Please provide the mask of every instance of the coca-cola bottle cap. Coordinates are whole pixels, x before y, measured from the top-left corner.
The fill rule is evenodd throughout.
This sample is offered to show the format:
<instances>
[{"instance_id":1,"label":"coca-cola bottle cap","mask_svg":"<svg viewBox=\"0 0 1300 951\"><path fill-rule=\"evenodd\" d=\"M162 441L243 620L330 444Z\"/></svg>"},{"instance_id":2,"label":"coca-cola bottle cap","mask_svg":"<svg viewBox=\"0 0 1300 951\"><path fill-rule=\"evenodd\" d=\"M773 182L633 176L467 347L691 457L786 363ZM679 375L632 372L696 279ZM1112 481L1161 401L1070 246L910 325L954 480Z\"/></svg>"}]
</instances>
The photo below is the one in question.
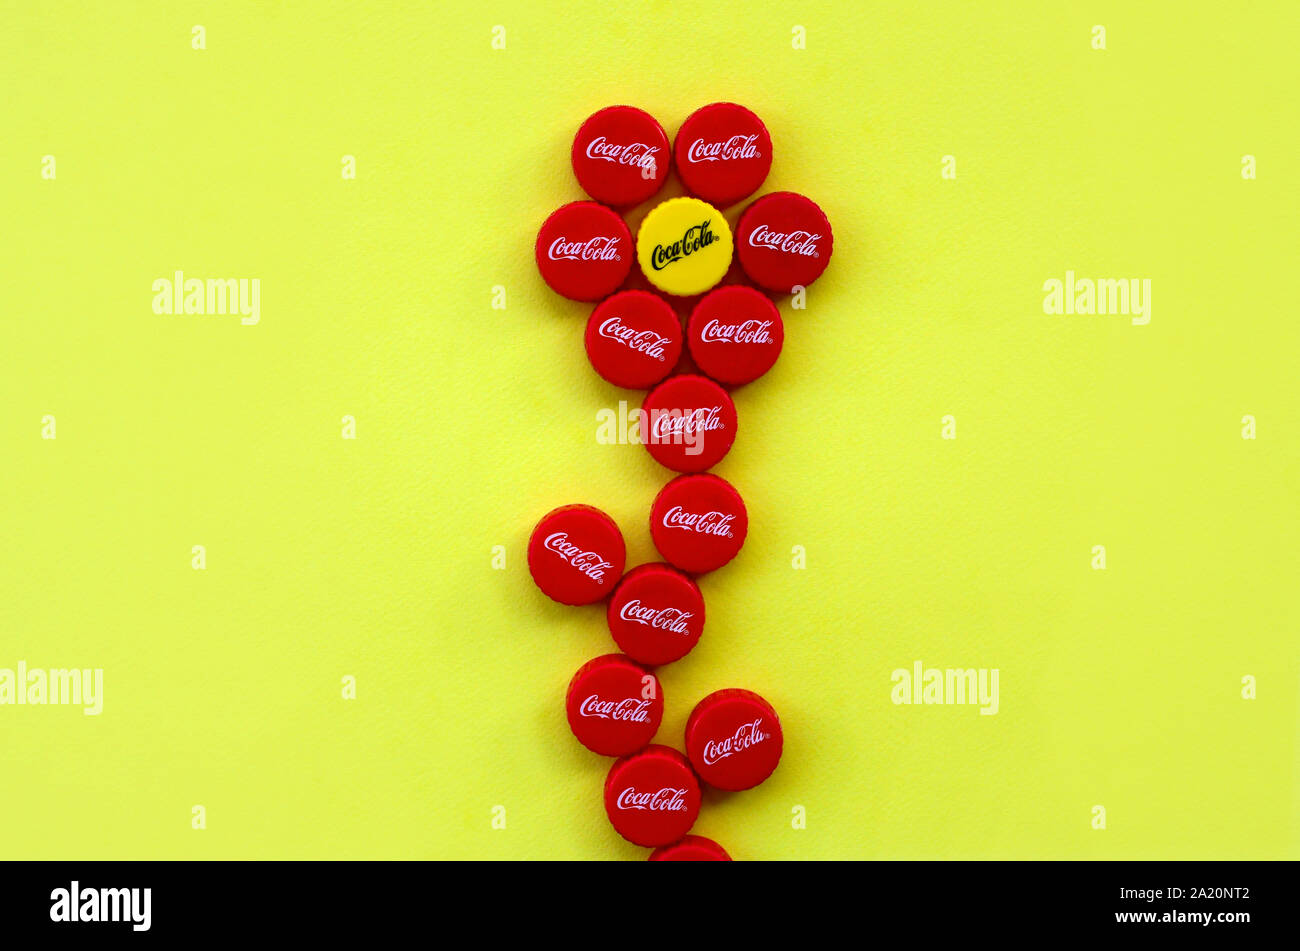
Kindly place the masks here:
<instances>
[{"instance_id":1,"label":"coca-cola bottle cap","mask_svg":"<svg viewBox=\"0 0 1300 951\"><path fill-rule=\"evenodd\" d=\"M615 589L607 608L607 621L613 639L628 656L641 663L656 667L677 660L694 648L702 633L705 621L705 603L698 586L691 578L666 563L650 563L629 570Z\"/></svg>"},{"instance_id":2,"label":"coca-cola bottle cap","mask_svg":"<svg viewBox=\"0 0 1300 951\"><path fill-rule=\"evenodd\" d=\"M764 123L749 109L734 103L721 102L704 106L690 115L679 129L674 142L674 159L681 181L691 193L719 207L725 207L741 200L756 191L766 179L772 160L772 143Z\"/></svg>"},{"instance_id":3,"label":"coca-cola bottle cap","mask_svg":"<svg viewBox=\"0 0 1300 951\"><path fill-rule=\"evenodd\" d=\"M671 306L656 294L637 290L627 290L609 296L594 309L588 321L585 336L586 351L593 368L607 381L617 386L635 389L647 388L663 380L677 364L682 351L682 329L680 320Z\"/></svg>"},{"instance_id":4,"label":"coca-cola bottle cap","mask_svg":"<svg viewBox=\"0 0 1300 951\"><path fill-rule=\"evenodd\" d=\"M589 661L575 673L567 689L566 710L569 725L576 738L591 751L606 756L624 756L642 749L653 739L662 719L664 705L659 682L653 673L621 654L607 654Z\"/></svg>"},{"instance_id":5,"label":"coca-cola bottle cap","mask_svg":"<svg viewBox=\"0 0 1300 951\"><path fill-rule=\"evenodd\" d=\"M783 749L782 729L774 709L758 693L738 688L715 691L699 702L688 719L685 735L687 753L692 765L702 781L719 789L735 791L751 788L764 781L777 768Z\"/></svg>"},{"instance_id":6,"label":"coca-cola bottle cap","mask_svg":"<svg viewBox=\"0 0 1300 951\"><path fill-rule=\"evenodd\" d=\"M682 475L669 482L659 493L651 506L650 527L653 542L664 559L682 570L697 575L717 569L732 560L743 546L747 532L747 513L740 495L728 482L713 474Z\"/></svg>"},{"instance_id":7,"label":"coca-cola bottle cap","mask_svg":"<svg viewBox=\"0 0 1300 951\"><path fill-rule=\"evenodd\" d=\"M622 575L626 556L625 544L617 524L601 510L588 505L573 504L554 509L538 522L531 535L528 547L528 564L533 580L547 596L560 603L571 605L589 604L601 600L611 592Z\"/></svg>"},{"instance_id":8,"label":"coca-cola bottle cap","mask_svg":"<svg viewBox=\"0 0 1300 951\"><path fill-rule=\"evenodd\" d=\"M605 807L611 823L619 834L634 844L654 848L678 841L689 832L698 815L701 798L699 783L686 757L678 751L663 745L650 745L641 751L618 760L610 769L604 788Z\"/></svg>"},{"instance_id":9,"label":"coca-cola bottle cap","mask_svg":"<svg viewBox=\"0 0 1300 951\"><path fill-rule=\"evenodd\" d=\"M631 234L622 217L608 207L594 202L580 201L564 205L549 216L539 230L535 246L535 258L542 277L553 290L565 297L581 301L594 301L603 298L619 288L630 272L633 260Z\"/></svg>"},{"instance_id":10,"label":"coca-cola bottle cap","mask_svg":"<svg viewBox=\"0 0 1300 951\"><path fill-rule=\"evenodd\" d=\"M649 282L665 293L681 297L703 293L716 285L727 272L731 262L733 249L731 229L720 211L707 203L694 198L682 197L666 200L652 209L642 222L637 237L637 257L643 273Z\"/></svg>"},{"instance_id":11,"label":"coca-cola bottle cap","mask_svg":"<svg viewBox=\"0 0 1300 951\"><path fill-rule=\"evenodd\" d=\"M808 198L791 192L776 192L761 197L748 206L739 219L736 234L737 255L747 276L759 286L780 294L791 293L796 286L806 287L821 275L832 257L833 239L830 223L820 208Z\"/></svg>"},{"instance_id":12,"label":"coca-cola bottle cap","mask_svg":"<svg viewBox=\"0 0 1300 951\"><path fill-rule=\"evenodd\" d=\"M729 394L715 382L697 374L684 374L669 378L650 391L643 402L639 424L641 441L654 459L668 468L678 472L700 472L711 468L728 453L736 437L738 422L735 406Z\"/></svg>"},{"instance_id":13,"label":"coca-cola bottle cap","mask_svg":"<svg viewBox=\"0 0 1300 951\"><path fill-rule=\"evenodd\" d=\"M679 842L656 849L647 857L651 861L732 861L730 855L716 842L706 837L692 834L686 836Z\"/></svg>"},{"instance_id":14,"label":"coca-cola bottle cap","mask_svg":"<svg viewBox=\"0 0 1300 951\"><path fill-rule=\"evenodd\" d=\"M753 381L768 371L779 357L783 344L783 324L778 308L763 292L741 285L730 285L715 289L699 301L692 312L687 327L687 339L690 355L701 371L716 380L731 385L740 385Z\"/></svg>"},{"instance_id":15,"label":"coca-cola bottle cap","mask_svg":"<svg viewBox=\"0 0 1300 951\"><path fill-rule=\"evenodd\" d=\"M580 185L594 200L618 207L639 204L654 195L667 180L671 162L667 135L658 121L646 111L625 105L606 107L593 114L580 127L574 139L571 155L573 168Z\"/></svg>"}]
</instances>

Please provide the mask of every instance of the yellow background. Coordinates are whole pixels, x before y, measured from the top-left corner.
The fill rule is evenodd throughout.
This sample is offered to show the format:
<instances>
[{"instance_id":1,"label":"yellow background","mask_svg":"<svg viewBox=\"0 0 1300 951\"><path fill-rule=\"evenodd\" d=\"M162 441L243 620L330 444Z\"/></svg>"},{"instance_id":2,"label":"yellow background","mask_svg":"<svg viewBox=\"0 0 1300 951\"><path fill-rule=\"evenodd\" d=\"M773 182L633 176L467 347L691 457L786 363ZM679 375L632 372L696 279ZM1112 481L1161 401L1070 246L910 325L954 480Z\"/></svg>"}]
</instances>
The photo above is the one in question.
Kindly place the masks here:
<instances>
[{"instance_id":1,"label":"yellow background","mask_svg":"<svg viewBox=\"0 0 1300 951\"><path fill-rule=\"evenodd\" d=\"M19 858L352 857L643 858L609 829L599 798L607 764L568 735L561 696L574 669L611 646L601 609L552 605L530 583L523 552L532 523L553 505L583 501L606 508L627 535L630 565L654 557L645 518L666 473L638 446L597 443L596 412L640 395L609 388L587 367L580 337L588 309L547 292L531 257L535 229L554 206L581 197L567 162L572 132L597 107L627 101L657 115L670 133L699 104L731 98L768 122L776 156L766 187L815 197L835 226L835 260L786 324L786 351L769 376L737 393L741 435L717 471L745 494L752 531L739 559L703 581L709 621L698 649L664 671L664 740L677 745L691 705L711 689L744 685L767 695L783 717L787 754L771 781L750 792L708 798L697 827L740 857L1300 857L1297 811L1297 329L1294 282L1299 136L1294 118L1295 4L960 4L405 3L6 4L0 47L3 188L0 665L104 667L105 711L0 706L0 855ZM179 268L192 276L261 278L262 320L153 314L151 282ZM929 665L1000 668L1001 710L891 704L891 670ZM1042 284L1065 274L1152 280L1152 319L1043 315ZM1242 180L1242 155L1258 156L1258 180ZM1242 676L1258 677L1258 700L1241 699ZM1107 570L1091 570L1092 545L1106 546ZM358 699L340 699L343 676L357 677ZM57 417L57 440L40 438L43 415ZM943 415L956 417L958 439L940 439ZM191 829L193 805L207 807L207 830ZM342 416L356 416L357 440L341 439ZM1107 50L1091 49L1093 25L1106 26ZM1245 414L1258 418L1258 439L1240 437ZM356 156L357 180L341 178L342 156ZM956 156L957 179L941 178L942 156Z\"/></svg>"}]
</instances>

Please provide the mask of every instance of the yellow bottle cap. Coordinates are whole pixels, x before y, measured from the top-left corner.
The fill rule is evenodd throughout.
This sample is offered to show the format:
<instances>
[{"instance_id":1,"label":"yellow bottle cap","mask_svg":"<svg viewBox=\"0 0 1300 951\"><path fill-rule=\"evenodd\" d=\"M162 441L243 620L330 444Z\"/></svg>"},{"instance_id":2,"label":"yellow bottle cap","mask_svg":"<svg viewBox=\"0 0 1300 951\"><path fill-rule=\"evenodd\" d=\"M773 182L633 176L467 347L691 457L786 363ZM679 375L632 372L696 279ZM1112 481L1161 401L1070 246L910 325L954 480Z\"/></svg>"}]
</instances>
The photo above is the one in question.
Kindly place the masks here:
<instances>
[{"instance_id":1,"label":"yellow bottle cap","mask_svg":"<svg viewBox=\"0 0 1300 951\"><path fill-rule=\"evenodd\" d=\"M654 286L671 295L688 296L704 293L714 287L725 275L732 261L733 243L731 231L721 212L708 203L695 198L681 197L668 200L655 207L644 219L637 236L637 257L644 275Z\"/></svg>"}]
</instances>

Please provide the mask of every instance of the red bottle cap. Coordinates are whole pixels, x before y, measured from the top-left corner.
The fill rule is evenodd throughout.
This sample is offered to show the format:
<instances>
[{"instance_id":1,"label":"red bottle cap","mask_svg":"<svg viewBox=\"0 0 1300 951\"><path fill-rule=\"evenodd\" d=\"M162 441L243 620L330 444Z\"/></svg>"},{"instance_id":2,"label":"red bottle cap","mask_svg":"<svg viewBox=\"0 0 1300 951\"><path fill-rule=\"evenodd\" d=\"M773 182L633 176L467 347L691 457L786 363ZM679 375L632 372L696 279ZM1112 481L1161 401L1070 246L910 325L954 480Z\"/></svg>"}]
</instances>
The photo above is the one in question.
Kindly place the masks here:
<instances>
[{"instance_id":1,"label":"red bottle cap","mask_svg":"<svg viewBox=\"0 0 1300 951\"><path fill-rule=\"evenodd\" d=\"M670 163L668 138L661 124L645 111L633 107L620 105L608 107L595 113L584 122L574 139L571 155L574 172L582 188L595 200L618 207L639 204L654 195L667 180Z\"/></svg>"},{"instance_id":2,"label":"red bottle cap","mask_svg":"<svg viewBox=\"0 0 1300 951\"><path fill-rule=\"evenodd\" d=\"M686 728L686 749L691 762L702 781L719 789L738 791L758 785L774 771L781 757L783 742L781 726L774 710L762 697L748 690L733 688L718 691L702 699L691 713Z\"/></svg>"},{"instance_id":3,"label":"red bottle cap","mask_svg":"<svg viewBox=\"0 0 1300 951\"><path fill-rule=\"evenodd\" d=\"M731 857L719 844L708 838L696 835L687 835L679 842L672 845L661 847L652 852L649 857L649 861L732 861Z\"/></svg>"},{"instance_id":4,"label":"red bottle cap","mask_svg":"<svg viewBox=\"0 0 1300 951\"><path fill-rule=\"evenodd\" d=\"M689 116L678 131L674 145L674 158L679 176L688 190L709 202L720 207L735 203L756 191L766 179L772 160L772 145L768 131L757 115L740 105L723 102L704 106Z\"/></svg>"},{"instance_id":5,"label":"red bottle cap","mask_svg":"<svg viewBox=\"0 0 1300 951\"><path fill-rule=\"evenodd\" d=\"M588 321L585 336L586 351L593 367L607 381L617 386L635 389L648 388L664 379L678 362L682 348L682 330L680 320L670 305L660 297L646 291L628 290L609 296L594 309Z\"/></svg>"},{"instance_id":6,"label":"red bottle cap","mask_svg":"<svg viewBox=\"0 0 1300 951\"><path fill-rule=\"evenodd\" d=\"M747 276L759 286L778 293L791 293L795 286L808 286L820 276L830 261L833 248L833 238L829 221L819 207L807 197L790 192L776 192L756 200L744 211L737 225L736 240L737 255Z\"/></svg>"},{"instance_id":7,"label":"red bottle cap","mask_svg":"<svg viewBox=\"0 0 1300 951\"><path fill-rule=\"evenodd\" d=\"M626 556L624 540L616 523L602 511L589 505L568 505L556 509L544 516L533 530L528 547L529 570L537 586L549 597L563 604L582 605L599 601L611 592L622 575Z\"/></svg>"},{"instance_id":8,"label":"red bottle cap","mask_svg":"<svg viewBox=\"0 0 1300 951\"><path fill-rule=\"evenodd\" d=\"M640 752L619 760L610 769L604 791L606 811L616 831L631 843L648 847L658 847L678 841L690 830L698 815L701 799L700 787L688 761L680 752L662 745L650 745Z\"/></svg>"},{"instance_id":9,"label":"red bottle cap","mask_svg":"<svg viewBox=\"0 0 1300 951\"><path fill-rule=\"evenodd\" d=\"M643 401L640 420L640 438L652 457L668 468L678 472L699 472L709 469L725 456L734 442L738 424L735 406L730 396L715 382L699 375L687 374L670 378L654 388Z\"/></svg>"},{"instance_id":10,"label":"red bottle cap","mask_svg":"<svg viewBox=\"0 0 1300 951\"><path fill-rule=\"evenodd\" d=\"M596 301L615 291L627 277L635 256L630 231L621 217L609 208L594 202L572 202L554 211L541 226L535 245L535 256L540 273L549 286L564 297L582 301Z\"/></svg>"},{"instance_id":11,"label":"red bottle cap","mask_svg":"<svg viewBox=\"0 0 1300 951\"><path fill-rule=\"evenodd\" d=\"M766 295L752 288L740 285L719 287L707 295L694 308L687 326L687 340L691 357L702 372L724 384L739 385L753 381L768 371L778 358L783 345L783 324L777 307Z\"/></svg>"},{"instance_id":12,"label":"red bottle cap","mask_svg":"<svg viewBox=\"0 0 1300 951\"><path fill-rule=\"evenodd\" d=\"M659 682L653 674L621 654L607 654L591 660L576 672L567 688L566 713L572 732L585 747L600 755L623 756L640 750L652 740L662 720L664 705Z\"/></svg>"},{"instance_id":13,"label":"red bottle cap","mask_svg":"<svg viewBox=\"0 0 1300 951\"><path fill-rule=\"evenodd\" d=\"M628 656L641 663L656 666L672 662L687 654L697 643L702 633L705 620L705 603L699 588L691 578L666 564L652 562L629 570L616 588L607 608L607 620L613 639Z\"/></svg>"},{"instance_id":14,"label":"red bottle cap","mask_svg":"<svg viewBox=\"0 0 1300 951\"><path fill-rule=\"evenodd\" d=\"M655 546L666 560L684 571L699 574L714 570L728 563L741 549L747 533L747 513L740 495L728 482L712 474L681 475L667 484L656 497L651 507L650 528Z\"/></svg>"}]
</instances>

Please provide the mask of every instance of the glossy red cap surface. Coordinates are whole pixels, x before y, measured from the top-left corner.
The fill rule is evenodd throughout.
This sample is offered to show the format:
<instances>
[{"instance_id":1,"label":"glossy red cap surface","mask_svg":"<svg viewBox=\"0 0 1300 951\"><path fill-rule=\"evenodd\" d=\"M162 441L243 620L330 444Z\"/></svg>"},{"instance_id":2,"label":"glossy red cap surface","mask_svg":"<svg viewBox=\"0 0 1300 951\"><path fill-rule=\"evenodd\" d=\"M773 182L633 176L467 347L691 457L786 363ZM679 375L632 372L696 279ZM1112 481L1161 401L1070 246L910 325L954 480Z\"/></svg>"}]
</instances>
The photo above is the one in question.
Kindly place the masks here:
<instances>
[{"instance_id":1,"label":"glossy red cap surface","mask_svg":"<svg viewBox=\"0 0 1300 951\"><path fill-rule=\"evenodd\" d=\"M578 670L570 681L566 696L566 713L572 732L583 745L595 753L610 756L624 756L642 749L653 739L662 719L664 703L659 682L652 673L622 654L608 654L593 659Z\"/></svg>"},{"instance_id":2,"label":"glossy red cap surface","mask_svg":"<svg viewBox=\"0 0 1300 951\"><path fill-rule=\"evenodd\" d=\"M678 472L701 472L712 467L728 453L736 437L738 422L735 406L729 394L716 382L700 375L684 374L668 379L656 386L643 401L640 422L640 438L652 457L668 468Z\"/></svg>"},{"instance_id":3,"label":"glossy red cap surface","mask_svg":"<svg viewBox=\"0 0 1300 951\"><path fill-rule=\"evenodd\" d=\"M699 702L689 717L685 734L687 754L694 769L703 782L720 789L736 791L751 788L764 781L776 768L781 758L783 743L782 729L774 709L758 694L738 687L714 692Z\"/></svg>"},{"instance_id":4,"label":"glossy red cap surface","mask_svg":"<svg viewBox=\"0 0 1300 951\"><path fill-rule=\"evenodd\" d=\"M681 475L667 484L656 497L651 507L650 528L654 544L664 559L685 572L700 574L717 569L732 560L744 544L748 525L747 512L741 496L732 485L714 474Z\"/></svg>"},{"instance_id":5,"label":"glossy red cap surface","mask_svg":"<svg viewBox=\"0 0 1300 951\"><path fill-rule=\"evenodd\" d=\"M527 554L530 573L537 586L549 597L558 602L571 605L589 604L601 600L610 594L621 577L625 565L626 549L620 530L611 518L597 508L587 505L569 505L552 510L538 522L531 535Z\"/></svg>"},{"instance_id":6,"label":"glossy red cap surface","mask_svg":"<svg viewBox=\"0 0 1300 951\"><path fill-rule=\"evenodd\" d=\"M677 660L694 648L702 633L705 621L705 603L698 586L690 577L667 564L653 563L639 566L628 571L615 589L607 607L607 620L613 639L628 656L641 663L656 667Z\"/></svg>"},{"instance_id":7,"label":"glossy red cap surface","mask_svg":"<svg viewBox=\"0 0 1300 951\"><path fill-rule=\"evenodd\" d=\"M688 833L697 818L701 801L701 792L698 781L686 757L674 749L660 745L652 745L639 752L618 760L611 768L607 777L604 793L607 814L616 831L631 843L652 848L676 842Z\"/></svg>"},{"instance_id":8,"label":"glossy red cap surface","mask_svg":"<svg viewBox=\"0 0 1300 951\"><path fill-rule=\"evenodd\" d=\"M716 842L706 837L695 835L687 835L679 842L656 849L649 857L649 861L733 861L728 853Z\"/></svg>"},{"instance_id":9,"label":"glossy red cap surface","mask_svg":"<svg viewBox=\"0 0 1300 951\"><path fill-rule=\"evenodd\" d=\"M653 196L667 180L671 162L668 138L661 124L647 112L630 106L620 105L605 108L591 115L578 130L571 151L573 169L580 185L594 200L618 207L638 204Z\"/></svg>"},{"instance_id":10,"label":"glossy red cap surface","mask_svg":"<svg viewBox=\"0 0 1300 951\"><path fill-rule=\"evenodd\" d=\"M596 301L612 293L626 280L635 258L635 252L630 231L621 216L606 206L593 202L573 202L558 209L547 218L539 231L535 246L535 258L542 277L553 290L565 297L581 301Z\"/></svg>"},{"instance_id":11,"label":"glossy red cap surface","mask_svg":"<svg viewBox=\"0 0 1300 951\"><path fill-rule=\"evenodd\" d=\"M772 144L767 128L755 113L735 103L721 102L704 106L693 113L684 121L675 138L674 157L679 177L690 192L718 207L734 204L756 191L766 179L772 160Z\"/></svg>"},{"instance_id":12,"label":"glossy red cap surface","mask_svg":"<svg viewBox=\"0 0 1300 951\"><path fill-rule=\"evenodd\" d=\"M777 293L789 294L795 286L808 286L822 274L830 261L833 249L833 237L830 224L822 210L809 198L790 192L777 192L759 198L747 207L738 221L735 237L736 253L746 274L755 284Z\"/></svg>"},{"instance_id":13,"label":"glossy red cap surface","mask_svg":"<svg viewBox=\"0 0 1300 951\"><path fill-rule=\"evenodd\" d=\"M731 385L741 385L759 378L773 366L780 354L784 340L783 323L777 306L763 292L741 285L719 287L707 295L695 306L688 323L686 334L690 355L701 371L719 382Z\"/></svg>"},{"instance_id":14,"label":"glossy red cap surface","mask_svg":"<svg viewBox=\"0 0 1300 951\"><path fill-rule=\"evenodd\" d=\"M672 372L681 355L683 338L681 322L673 308L661 297L645 291L627 290L609 296L595 308L589 318L585 334L585 347L592 366L602 378L617 386L642 390L657 384Z\"/></svg>"}]
</instances>

